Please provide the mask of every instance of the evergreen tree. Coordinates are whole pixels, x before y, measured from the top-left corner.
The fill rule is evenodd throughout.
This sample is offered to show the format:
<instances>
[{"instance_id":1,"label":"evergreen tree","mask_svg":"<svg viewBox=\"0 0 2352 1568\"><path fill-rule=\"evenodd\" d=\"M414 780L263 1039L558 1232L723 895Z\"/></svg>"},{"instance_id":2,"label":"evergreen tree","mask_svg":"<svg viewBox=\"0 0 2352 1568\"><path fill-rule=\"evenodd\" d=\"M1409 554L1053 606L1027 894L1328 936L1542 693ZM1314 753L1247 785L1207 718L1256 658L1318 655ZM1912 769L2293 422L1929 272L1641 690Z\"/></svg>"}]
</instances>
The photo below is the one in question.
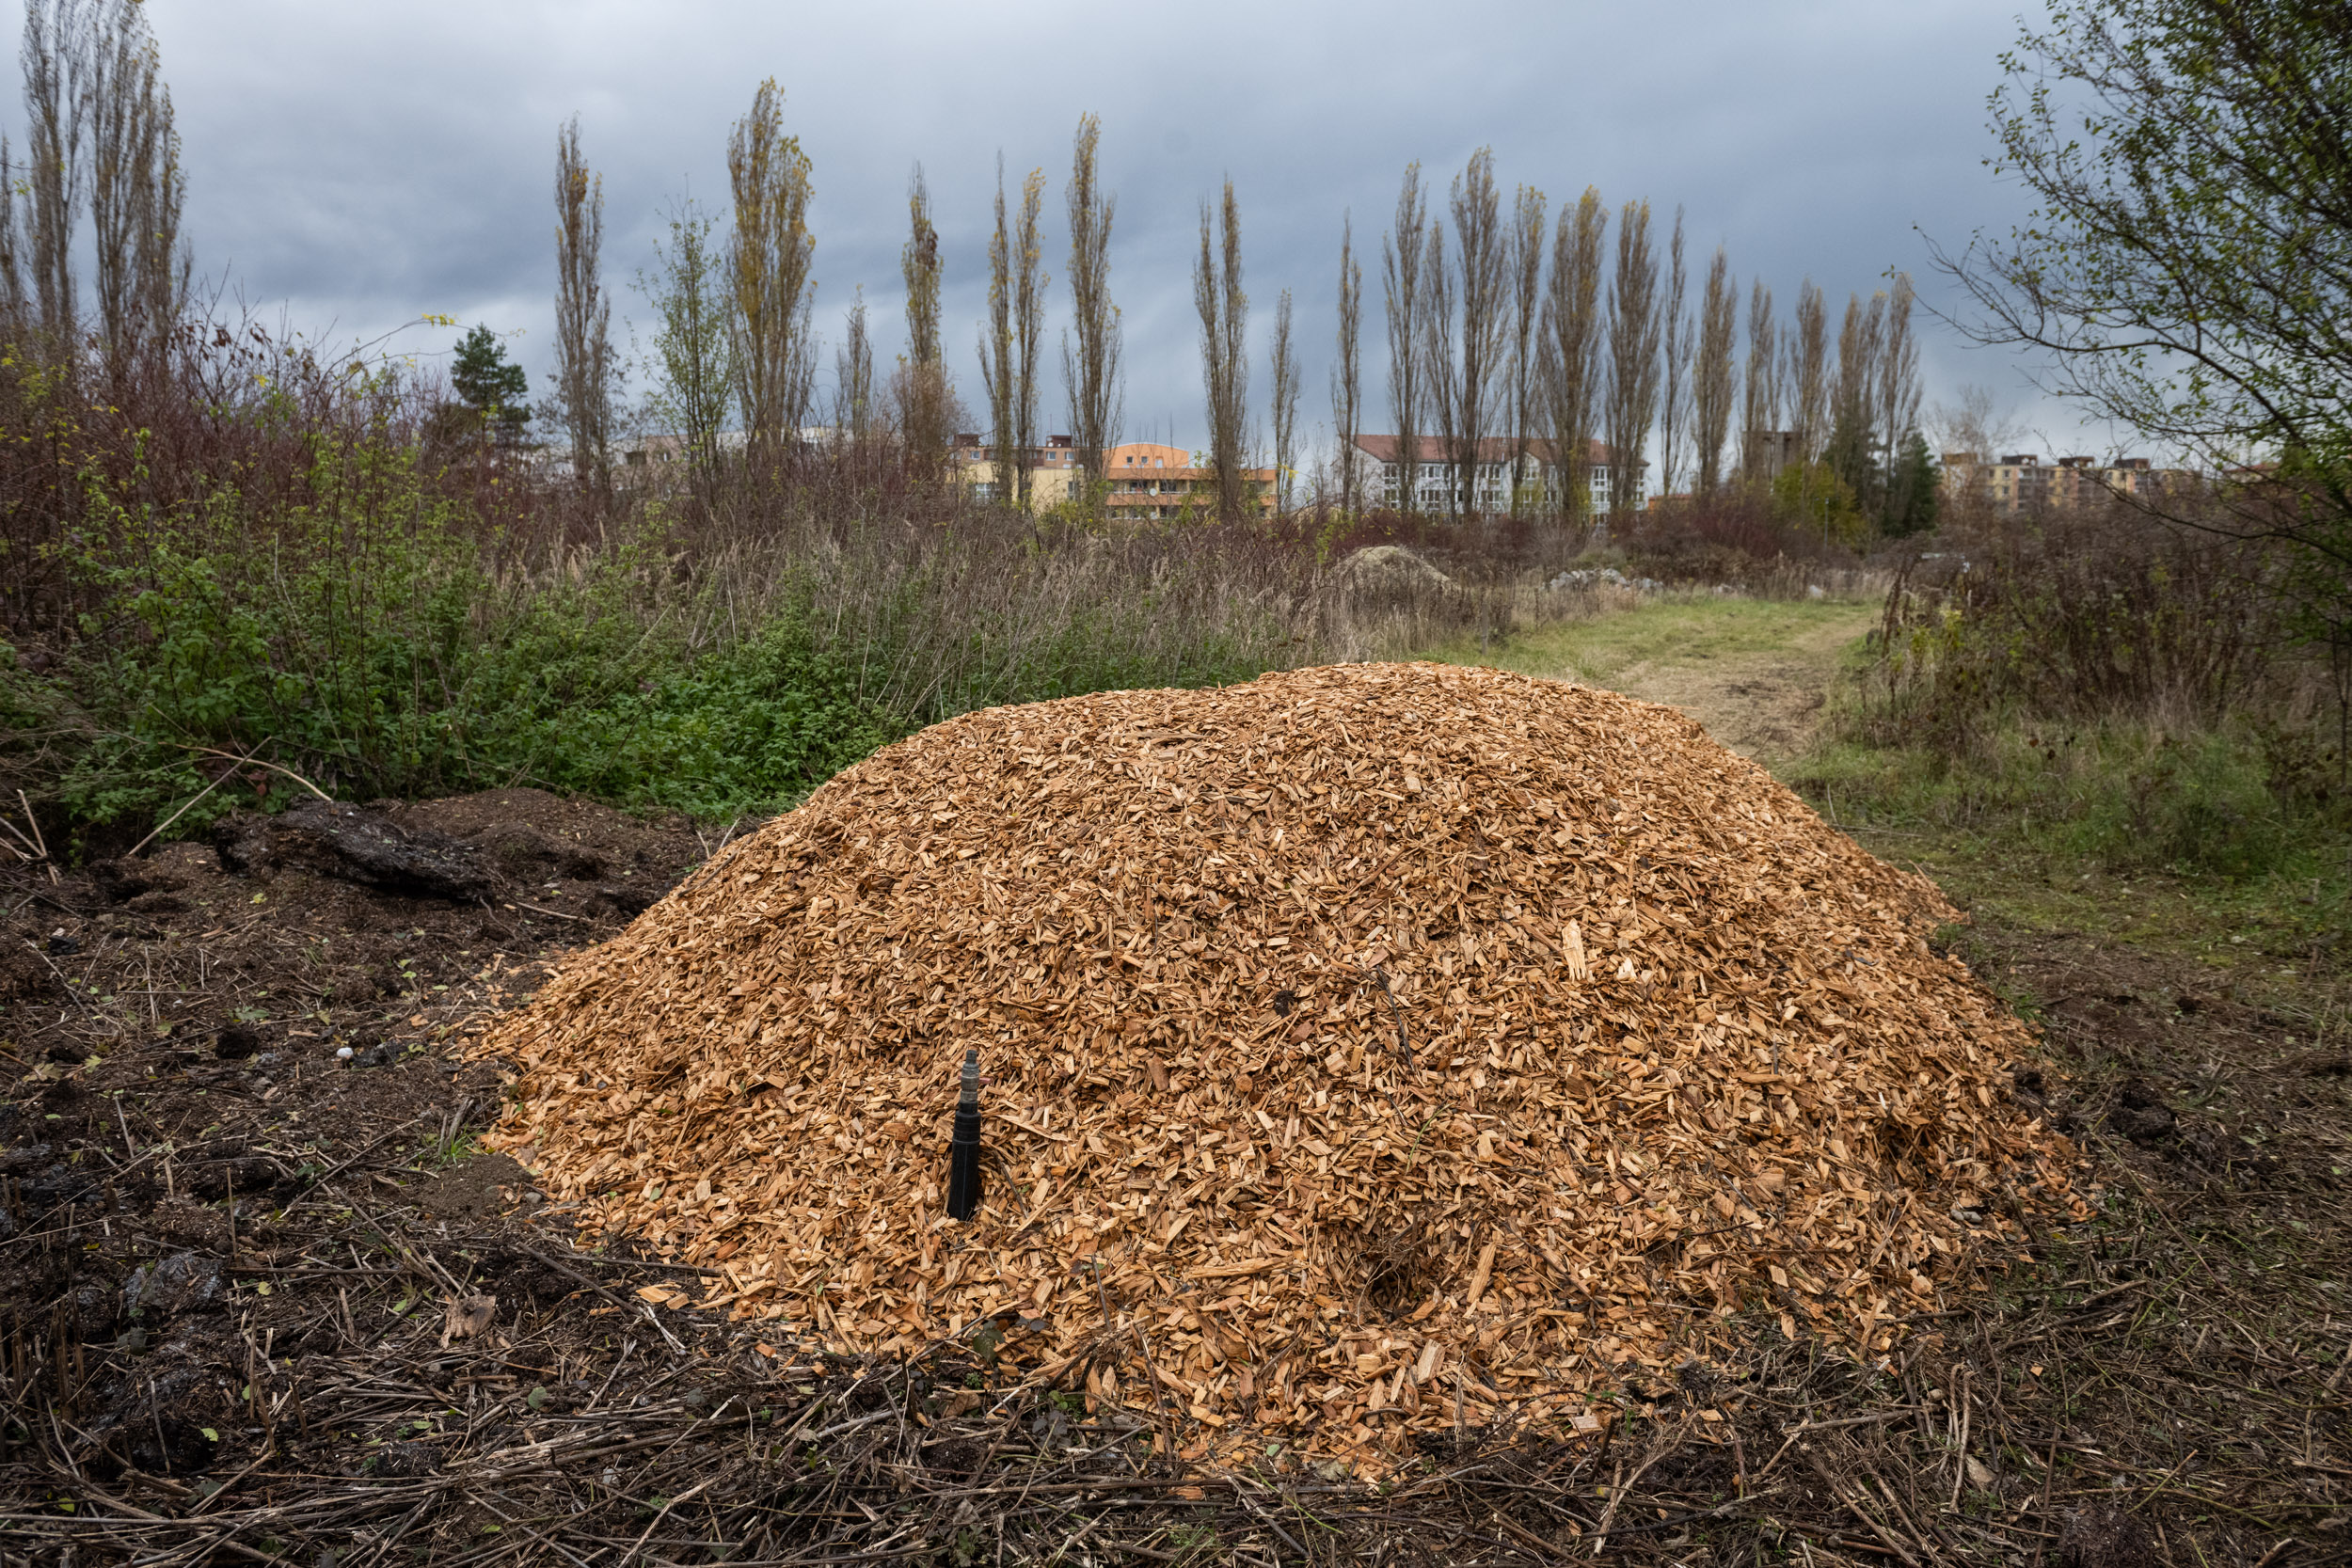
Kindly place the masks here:
<instances>
[{"instance_id":1,"label":"evergreen tree","mask_svg":"<svg viewBox=\"0 0 2352 1568\"><path fill-rule=\"evenodd\" d=\"M1940 494L1940 469L1924 436L1915 427L1901 446L1888 478L1888 503L1885 510L1886 531L1890 536L1900 537L1926 531L1936 525Z\"/></svg>"},{"instance_id":2,"label":"evergreen tree","mask_svg":"<svg viewBox=\"0 0 2352 1568\"><path fill-rule=\"evenodd\" d=\"M1882 484L1878 449L1868 420L1850 414L1839 417L1834 423L1820 461L1839 480L1866 509L1872 509Z\"/></svg>"},{"instance_id":3,"label":"evergreen tree","mask_svg":"<svg viewBox=\"0 0 2352 1568\"><path fill-rule=\"evenodd\" d=\"M459 400L475 413L501 444L516 443L532 415L529 404L523 401L529 386L525 371L508 359L503 342L485 325L476 325L457 345L451 372L451 383Z\"/></svg>"}]
</instances>

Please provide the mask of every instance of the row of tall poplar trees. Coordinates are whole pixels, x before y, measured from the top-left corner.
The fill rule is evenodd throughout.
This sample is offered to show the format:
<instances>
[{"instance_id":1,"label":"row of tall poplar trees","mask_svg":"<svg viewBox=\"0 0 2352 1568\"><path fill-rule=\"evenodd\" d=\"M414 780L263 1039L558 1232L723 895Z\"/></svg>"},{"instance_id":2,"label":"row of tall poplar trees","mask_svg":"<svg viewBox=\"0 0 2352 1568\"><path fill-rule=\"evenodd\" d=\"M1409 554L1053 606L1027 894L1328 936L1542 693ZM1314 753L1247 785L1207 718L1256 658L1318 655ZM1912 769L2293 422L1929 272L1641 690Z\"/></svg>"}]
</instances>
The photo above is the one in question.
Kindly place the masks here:
<instances>
[{"instance_id":1,"label":"row of tall poplar trees","mask_svg":"<svg viewBox=\"0 0 2352 1568\"><path fill-rule=\"evenodd\" d=\"M1897 532L1917 516L1931 480L1917 426L1920 390L1910 278L1897 274L1888 290L1850 297L1833 359L1823 293L1808 279L1800 288L1792 325L1777 325L1772 289L1758 279L1749 285L1745 354L1740 352L1740 286L1720 245L1692 300L1683 214L1677 210L1661 261L1649 202L1627 200L1613 217L1596 188L1549 215L1544 192L1521 184L1506 214L1489 150L1479 150L1453 181L1436 214L1419 165L1408 166L1378 255L1388 351L1387 403L1397 442L1398 499L1406 511L1420 506L1422 469L1435 467L1443 480L1443 510L1456 517L1478 510L1477 472L1503 442L1513 514L1542 507L1570 518L1591 509L1593 465L1606 465L1605 510L1624 514L1637 505L1645 451L1657 451L1661 493L1688 482L1702 498L1820 466L1873 507L1879 526ZM1362 466L1353 459L1365 411L1361 382L1363 279L1350 225L1343 230L1331 411L1342 459L1334 478L1342 509L1357 509Z\"/></svg>"},{"instance_id":2,"label":"row of tall poplar trees","mask_svg":"<svg viewBox=\"0 0 2352 1568\"><path fill-rule=\"evenodd\" d=\"M1656 451L1661 492L1687 483L1702 498L1798 470L1806 484L1835 481L1887 531L1902 531L1933 483L1916 426L1920 391L1910 279L1849 303L1833 346L1824 294L1807 279L1785 325L1762 279L1742 293L1719 245L1693 290L1680 211L1661 246L1648 201L1629 200L1613 214L1594 188L1553 214L1542 190L1518 185L1506 208L1490 150L1478 150L1438 200L1417 164L1407 166L1377 261L1385 315L1387 389L1406 511L1420 508L1424 468L1442 476L1440 509L1456 518L1484 509L1477 476L1502 443L1511 512L1628 513L1639 505L1646 452ZM701 465L716 461L718 430L736 412L755 459L779 456L811 407L815 349L810 316L809 159L781 125L781 93L766 82L728 143L733 224L722 245L691 208L677 210L646 291L657 306L654 406ZM1045 355L1044 170L1031 169L1009 193L1000 158L989 254L988 307L977 342L993 465L1004 500L1029 503ZM862 296L836 356L835 428L859 441L888 424L920 476L936 475L960 411L945 357L940 316L943 266L930 192L919 164L909 183L909 234L901 255L908 347L888 385L878 382ZM1120 318L1109 293L1109 245L1117 204L1099 178L1100 120L1080 119L1065 192L1072 321L1059 351L1077 459L1095 486L1120 420ZM581 474L605 483L616 363L596 276L602 191L580 156L577 120L559 138L558 407ZM1249 508L1248 319L1238 198L1229 179L1216 203L1202 203L1193 278L1211 468L1218 515L1237 518ZM1343 510L1360 509L1364 280L1350 221L1343 229L1331 417L1340 454L1330 498ZM1281 505L1292 503L1300 387L1291 297L1279 294L1271 352L1272 452ZM1597 463L1608 477L1598 499L1590 479Z\"/></svg>"},{"instance_id":3,"label":"row of tall poplar trees","mask_svg":"<svg viewBox=\"0 0 2352 1568\"><path fill-rule=\"evenodd\" d=\"M675 206L653 269L637 279L654 308L648 414L677 436L696 473L716 467L723 427L737 417L753 464L775 464L787 454L815 405L810 159L797 138L783 132L781 90L765 81L728 141L732 223L721 237L716 219L687 202ZM868 317L861 295L850 308L835 362L834 431L852 442L869 441L890 428L919 478L937 477L961 411L943 351L940 311L943 265L928 184L918 163L909 182L910 233L900 258L906 294L907 350L886 385L877 379ZM577 116L559 130L556 181L558 278L554 416L571 443L576 474L599 488L609 485L622 376L600 273L603 188L582 155ZM1041 232L1046 178L1041 168L1023 178L1016 206L1009 206L1000 159L987 317L978 342L995 468L1005 499L1028 504L1036 447L1047 287ZM1109 296L1109 245L1117 203L1098 180L1099 119L1089 114L1077 125L1067 193L1073 322L1059 350L1076 447L1088 477L1099 486L1121 415L1120 311Z\"/></svg>"},{"instance_id":4,"label":"row of tall poplar trees","mask_svg":"<svg viewBox=\"0 0 2352 1568\"><path fill-rule=\"evenodd\" d=\"M1613 217L1592 188L1551 218L1542 191L1519 185L1506 214L1490 150L1481 149L1453 181L1438 213L1417 164L1407 167L1378 259L1386 313L1387 390L1408 511L1420 503L1420 467L1439 464L1448 515L1478 511L1477 461L1496 438L1509 446L1511 509L1586 510L1596 458L1658 451L1662 490L1688 479L1701 496L1820 466L1899 532L1933 483L1916 429L1919 387L1910 280L1849 303L1833 351L1823 293L1807 279L1784 327L1767 284L1750 283L1742 356L1740 289L1719 246L1692 302L1678 211L1661 261L1647 201L1627 201ZM19 339L67 347L82 328L72 256L85 212L91 223L98 345L118 370L162 341L185 307L191 268L180 230L183 194L179 141L152 34L138 0L37 0L26 8L21 53L30 134L24 160L0 137L0 314ZM811 412L815 379L811 159L783 125L783 92L765 81L728 138L729 226L681 203L642 286L654 305L651 414L677 434L698 471L716 467L722 428L738 419L755 463L781 459ZM582 153L577 117L559 131L556 180L558 277L554 412L583 482L609 487L622 372L600 270L604 193ZM919 472L943 462L960 412L942 348L940 245L920 165L909 182L905 355L886 386L877 381L865 304L853 304L836 360L835 426L860 441L890 424ZM1028 503L1043 366L1042 169L1030 171L1009 204L1000 163L980 357L995 469L1006 499ZM1099 181L1100 121L1089 114L1076 127L1065 196L1072 321L1059 351L1078 460L1097 488L1121 418L1120 315L1108 289L1115 198ZM1239 205L1230 179L1217 204L1202 203L1194 282L1212 468L1221 515L1246 510L1249 365ZM1332 416L1343 460L1362 432L1362 276L1350 222L1343 228ZM1301 384L1288 290L1276 307L1271 372L1273 454L1282 505L1291 502ZM1634 506L1636 464L1609 463L1608 509ZM1344 459L1335 472L1338 505L1357 509L1359 464ZM1534 484L1545 450L1565 455L1550 487Z\"/></svg>"},{"instance_id":5,"label":"row of tall poplar trees","mask_svg":"<svg viewBox=\"0 0 2352 1568\"><path fill-rule=\"evenodd\" d=\"M731 414L739 420L751 461L770 465L787 455L806 420L814 388L817 341L812 328L814 239L808 221L813 164L797 137L784 132L782 91L771 78L759 86L748 114L734 124L726 149L733 219L723 238L714 235L717 221L687 202L672 208L667 244L657 245L655 269L638 278L654 307L651 411L677 436L696 474L707 474L718 465L720 436ZM576 475L599 489L609 486L623 367L611 339L610 302L601 280L603 184L585 164L577 116L559 131L555 188L557 257L555 415L571 444ZM863 305L852 312L850 343L864 342ZM858 385L852 375L843 385L853 397Z\"/></svg>"},{"instance_id":6,"label":"row of tall poplar trees","mask_svg":"<svg viewBox=\"0 0 2352 1568\"><path fill-rule=\"evenodd\" d=\"M131 373L166 341L186 304L192 263L180 231L184 190L171 97L161 77L159 50L138 0L29 0L19 49L29 133L24 157L0 135L0 337L24 350L62 362L78 359L84 325L74 257L85 214L89 218L97 349L109 376Z\"/></svg>"}]
</instances>

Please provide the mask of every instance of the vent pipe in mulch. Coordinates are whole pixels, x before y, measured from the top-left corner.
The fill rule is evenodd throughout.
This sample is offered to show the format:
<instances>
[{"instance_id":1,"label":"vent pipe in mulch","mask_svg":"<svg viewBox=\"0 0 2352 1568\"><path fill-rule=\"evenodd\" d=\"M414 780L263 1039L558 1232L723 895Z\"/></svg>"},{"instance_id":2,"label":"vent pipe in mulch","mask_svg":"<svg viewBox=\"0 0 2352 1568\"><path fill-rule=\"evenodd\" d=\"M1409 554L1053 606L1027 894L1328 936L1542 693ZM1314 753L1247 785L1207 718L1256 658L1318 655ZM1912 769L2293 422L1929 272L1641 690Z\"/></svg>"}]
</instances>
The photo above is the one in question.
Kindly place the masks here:
<instances>
[{"instance_id":1,"label":"vent pipe in mulch","mask_svg":"<svg viewBox=\"0 0 2352 1568\"><path fill-rule=\"evenodd\" d=\"M977 1048L968 1048L961 1073L961 1086L952 1132L946 1210L949 1216L959 1221L968 1220L978 1207L981 1196L978 1089L979 1084Z\"/></svg>"}]
</instances>

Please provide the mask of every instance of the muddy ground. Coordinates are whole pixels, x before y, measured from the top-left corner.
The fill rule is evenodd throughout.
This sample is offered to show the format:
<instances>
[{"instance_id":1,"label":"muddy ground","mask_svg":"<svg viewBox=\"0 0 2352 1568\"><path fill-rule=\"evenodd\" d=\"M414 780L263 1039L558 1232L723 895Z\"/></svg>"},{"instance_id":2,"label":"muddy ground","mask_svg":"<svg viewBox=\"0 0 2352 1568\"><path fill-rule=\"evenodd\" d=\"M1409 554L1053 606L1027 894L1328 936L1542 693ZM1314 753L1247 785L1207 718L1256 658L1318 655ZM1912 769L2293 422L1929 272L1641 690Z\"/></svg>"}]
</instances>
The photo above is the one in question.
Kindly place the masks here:
<instances>
[{"instance_id":1,"label":"muddy ground","mask_svg":"<svg viewBox=\"0 0 2352 1568\"><path fill-rule=\"evenodd\" d=\"M2340 1560L2352 1542L2352 1307L2344 1173L2352 1161L2352 1058L2321 1006L2237 997L2188 964L2079 938L1974 927L1950 933L1956 950L2047 1028L2047 1059L2019 1064L2017 1095L2080 1138L2109 1191L2105 1215L1987 1263L1992 1296L1931 1319L1896 1358L1859 1366L1756 1310L1745 1359L1621 1390L1621 1418L1594 1438L1467 1432L1378 1491L1268 1451L1204 1476L1153 1455L1199 1437L1175 1412L1157 1429L1089 1413L1073 1393L1000 1383L982 1340L891 1367L829 1361L770 1326L730 1323L709 1282L567 1226L511 1162L469 1148L500 1100L498 1069L463 1058L475 1020L528 993L552 953L613 933L714 847L717 836L520 790L368 812L313 807L91 867L15 866L0 901L0 1561L693 1563L1655 1560L1673 1563L2280 1564Z\"/></svg>"}]
</instances>

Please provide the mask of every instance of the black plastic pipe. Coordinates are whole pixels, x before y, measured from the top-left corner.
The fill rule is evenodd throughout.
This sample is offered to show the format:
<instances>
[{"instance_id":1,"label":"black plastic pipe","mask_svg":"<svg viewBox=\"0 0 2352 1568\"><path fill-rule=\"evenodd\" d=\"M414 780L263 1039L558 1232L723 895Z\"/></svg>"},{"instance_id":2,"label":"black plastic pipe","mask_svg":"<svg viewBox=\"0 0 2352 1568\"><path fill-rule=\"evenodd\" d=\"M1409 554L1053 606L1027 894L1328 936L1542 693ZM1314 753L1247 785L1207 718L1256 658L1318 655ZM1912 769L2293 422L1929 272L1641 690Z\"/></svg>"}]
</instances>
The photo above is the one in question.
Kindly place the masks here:
<instances>
[{"instance_id":1,"label":"black plastic pipe","mask_svg":"<svg viewBox=\"0 0 2352 1568\"><path fill-rule=\"evenodd\" d=\"M977 1048L968 1048L961 1074L961 1086L952 1133L946 1205L947 1215L958 1221L968 1220L977 1210L981 1198L979 1084Z\"/></svg>"}]
</instances>

